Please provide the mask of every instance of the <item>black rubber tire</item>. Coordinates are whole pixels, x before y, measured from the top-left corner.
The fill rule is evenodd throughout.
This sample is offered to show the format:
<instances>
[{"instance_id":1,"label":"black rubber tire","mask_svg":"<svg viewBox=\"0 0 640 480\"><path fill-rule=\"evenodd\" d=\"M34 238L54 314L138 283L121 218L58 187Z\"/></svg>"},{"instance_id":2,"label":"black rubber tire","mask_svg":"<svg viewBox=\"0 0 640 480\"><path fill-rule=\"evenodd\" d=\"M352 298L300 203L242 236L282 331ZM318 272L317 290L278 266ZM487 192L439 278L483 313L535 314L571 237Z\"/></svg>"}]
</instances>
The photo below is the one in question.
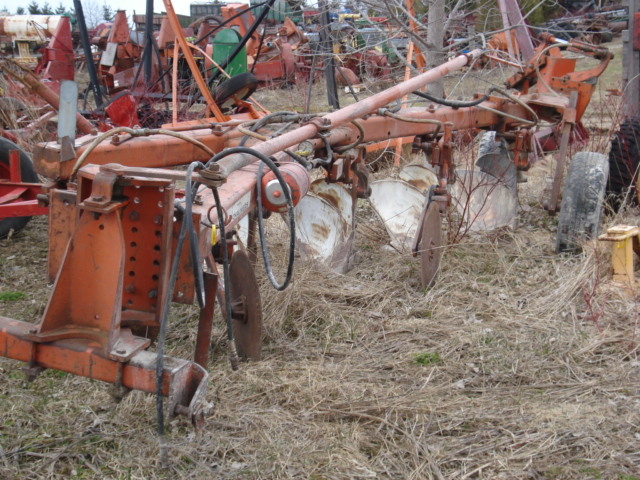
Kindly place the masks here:
<instances>
[{"instance_id":1,"label":"black rubber tire","mask_svg":"<svg viewBox=\"0 0 640 480\"><path fill-rule=\"evenodd\" d=\"M233 106L234 102L233 96L236 96L242 100L245 100L253 94L257 88L258 84L258 80L255 75L249 72L245 72L234 76L221 83L212 91L212 95L216 103L221 110L229 109Z\"/></svg>"},{"instance_id":2,"label":"black rubber tire","mask_svg":"<svg viewBox=\"0 0 640 480\"><path fill-rule=\"evenodd\" d=\"M640 157L640 115L624 119L612 140L609 155L609 180L607 186L607 192L609 199L609 203L616 211L625 200L637 204L637 180Z\"/></svg>"},{"instance_id":3,"label":"black rubber tire","mask_svg":"<svg viewBox=\"0 0 640 480\"><path fill-rule=\"evenodd\" d=\"M609 171L609 164L605 155L591 152L583 152L575 154L571 161L563 190L563 196L558 217L558 226L556 242L556 252L580 252L583 241L597 237L599 232Z\"/></svg>"},{"instance_id":4,"label":"black rubber tire","mask_svg":"<svg viewBox=\"0 0 640 480\"><path fill-rule=\"evenodd\" d=\"M19 150L19 154L21 171L22 182L29 183L37 183L39 180L31 160L27 154L14 143L4 137L0 137L0 177L7 179L9 176L9 152L12 150ZM0 238L6 238L12 230L16 233L24 228L32 217L26 216L24 217L14 217L0 218Z\"/></svg>"}]
</instances>

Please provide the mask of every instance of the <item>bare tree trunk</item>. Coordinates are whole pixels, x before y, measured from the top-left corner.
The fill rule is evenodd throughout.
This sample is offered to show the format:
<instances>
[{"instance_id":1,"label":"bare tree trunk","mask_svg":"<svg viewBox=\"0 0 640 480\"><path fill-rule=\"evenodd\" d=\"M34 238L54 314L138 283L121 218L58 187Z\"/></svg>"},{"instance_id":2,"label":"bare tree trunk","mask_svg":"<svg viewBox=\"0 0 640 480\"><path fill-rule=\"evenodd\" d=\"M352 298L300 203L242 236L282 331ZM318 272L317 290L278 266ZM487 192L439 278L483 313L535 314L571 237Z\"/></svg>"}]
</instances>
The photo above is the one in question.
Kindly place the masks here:
<instances>
[{"instance_id":1,"label":"bare tree trunk","mask_svg":"<svg viewBox=\"0 0 640 480\"><path fill-rule=\"evenodd\" d=\"M445 0L430 0L429 3L427 33L427 40L428 50L424 53L426 54L427 68L431 69L440 65L444 62L444 55L443 48L445 28ZM442 79L427 85L427 92L440 98L444 97L444 84Z\"/></svg>"}]
</instances>

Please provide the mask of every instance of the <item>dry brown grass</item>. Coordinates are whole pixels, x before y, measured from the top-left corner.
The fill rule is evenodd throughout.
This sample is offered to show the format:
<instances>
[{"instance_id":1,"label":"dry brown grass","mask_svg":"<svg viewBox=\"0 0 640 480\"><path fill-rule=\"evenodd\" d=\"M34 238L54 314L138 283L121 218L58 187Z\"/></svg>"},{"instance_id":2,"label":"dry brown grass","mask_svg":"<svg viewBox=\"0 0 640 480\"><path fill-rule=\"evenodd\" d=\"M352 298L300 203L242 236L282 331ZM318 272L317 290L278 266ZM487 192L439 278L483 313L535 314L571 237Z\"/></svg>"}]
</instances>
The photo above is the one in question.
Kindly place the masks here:
<instances>
[{"instance_id":1,"label":"dry brown grass","mask_svg":"<svg viewBox=\"0 0 640 480\"><path fill-rule=\"evenodd\" d=\"M352 479L593 479L636 480L640 478L640 361L638 357L638 296L626 297L608 279L608 246L592 244L579 256L554 255L555 219L541 210L540 201L549 165L540 162L529 174L530 182L521 187L520 225L517 230L465 237L459 244L447 247L436 285L426 292L419 285L417 260L389 249L383 228L365 202L358 205L357 263L345 276L298 265L292 286L284 292L276 292L262 279L266 335L262 361L232 371L227 363L223 322L216 323L207 400L213 404L205 430L195 433L184 420L174 420L162 441L156 436L154 396L133 392L116 405L104 384L52 371L45 372L32 383L26 382L19 363L0 358L0 477L40 479L92 478L119 479ZM2 304L2 315L34 322L42 311L50 287L45 283L46 221L38 218L22 234L0 242L0 292L21 291L27 298ZM190 358L198 315L195 307L174 307L168 354ZM640 212L632 208L609 222L639 223ZM160 442L169 450L169 466L160 465Z\"/></svg>"}]
</instances>

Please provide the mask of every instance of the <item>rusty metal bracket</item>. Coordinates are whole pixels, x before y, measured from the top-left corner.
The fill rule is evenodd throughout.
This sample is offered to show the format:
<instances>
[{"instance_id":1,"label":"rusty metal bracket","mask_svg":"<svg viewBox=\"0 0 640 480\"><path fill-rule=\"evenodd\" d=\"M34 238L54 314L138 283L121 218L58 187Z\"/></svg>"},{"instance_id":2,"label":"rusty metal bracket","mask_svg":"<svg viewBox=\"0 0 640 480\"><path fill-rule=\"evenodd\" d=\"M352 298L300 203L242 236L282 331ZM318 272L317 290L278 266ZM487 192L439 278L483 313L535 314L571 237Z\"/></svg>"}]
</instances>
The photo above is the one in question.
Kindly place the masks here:
<instances>
[{"instance_id":1,"label":"rusty metal bracket","mask_svg":"<svg viewBox=\"0 0 640 480\"><path fill-rule=\"evenodd\" d=\"M564 110L561 142L557 160L551 192L546 208L551 214L555 214L559 208L560 192L563 182L565 174L567 157L567 152L572 129L573 129L576 119L575 114L575 110L578 98L578 92L572 92L569 101L569 106Z\"/></svg>"}]
</instances>

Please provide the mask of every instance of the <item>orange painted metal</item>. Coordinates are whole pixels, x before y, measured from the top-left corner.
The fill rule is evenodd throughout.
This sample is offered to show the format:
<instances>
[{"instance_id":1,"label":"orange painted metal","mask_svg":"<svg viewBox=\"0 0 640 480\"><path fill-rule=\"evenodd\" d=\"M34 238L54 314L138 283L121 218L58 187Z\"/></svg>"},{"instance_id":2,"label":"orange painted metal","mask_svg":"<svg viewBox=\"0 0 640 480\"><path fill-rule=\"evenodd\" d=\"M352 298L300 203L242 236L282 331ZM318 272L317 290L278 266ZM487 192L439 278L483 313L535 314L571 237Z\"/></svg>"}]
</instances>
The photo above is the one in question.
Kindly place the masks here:
<instances>
[{"instance_id":1,"label":"orange painted metal","mask_svg":"<svg viewBox=\"0 0 640 480\"><path fill-rule=\"evenodd\" d=\"M189 47L183 33L171 1L167 0L162 0L167 11L167 17L173 30L175 35L175 39L183 53L184 58L188 65L194 80L198 86L200 91L204 98L208 109L218 122L222 122L228 120L228 116L224 115L213 99L211 92L202 76Z\"/></svg>"},{"instance_id":2,"label":"orange painted metal","mask_svg":"<svg viewBox=\"0 0 640 480\"><path fill-rule=\"evenodd\" d=\"M576 59L563 57L556 38L548 34L539 35L541 42L535 51L530 63L521 71L509 78L506 83L508 87L518 89L526 95L534 84L539 95L558 93L562 95L562 100L566 106L571 92L578 92L576 107L576 121L580 120L589 103L599 77L604 72L613 56L606 48L598 47L586 43L573 40L566 45L569 50L590 56L601 62L593 68L581 71L575 71ZM557 121L560 119L556 118L550 120Z\"/></svg>"},{"instance_id":3,"label":"orange painted metal","mask_svg":"<svg viewBox=\"0 0 640 480\"><path fill-rule=\"evenodd\" d=\"M104 166L81 170L78 177L77 202L77 218L69 220L69 212L73 202L69 197L53 191L54 204L52 220L63 217L58 226L75 224L63 255L50 298L40 323L34 325L0 317L0 354L28 362L31 369L54 368L72 373L151 392L155 391L156 355L145 351L158 330L163 313L162 306L168 293L170 260L172 255L174 179L142 178L126 175L121 166ZM194 395L202 390L207 374L201 367L189 362L166 358L163 392L177 397L176 404L184 412L194 414Z\"/></svg>"},{"instance_id":4,"label":"orange painted metal","mask_svg":"<svg viewBox=\"0 0 640 480\"><path fill-rule=\"evenodd\" d=\"M209 160L210 154L192 143L165 134L131 137L127 133L93 146L94 136L76 139L76 155L87 152L87 164L79 170L76 184L68 184L69 191L59 189L73 169L75 162L60 162L60 146L53 144L40 145L35 152L35 162L40 173L60 182L49 193L52 214L50 219L51 257L57 273L52 294L40 324L32 325L0 317L0 354L28 362L32 368L54 368L146 391L155 391L155 355L145 350L158 331L166 299L192 303L194 290L188 246L181 252L175 289L169 292L170 261L175 251L176 238L182 219L174 212L175 182L184 179L184 172L159 168ZM417 144L433 150L432 158L441 168L438 194L445 200L447 183L453 170L452 147L455 130L490 128L505 133L530 124L530 110L504 97L490 97L478 107L406 108L394 119L378 109L465 65L481 53L474 51L343 109L310 120L299 127L264 142L249 138L248 146L281 162L290 161L282 151L308 141L316 151L329 150L327 146L350 146L345 152L335 148L334 163L327 168L330 179L358 184L357 165L363 158L358 146L405 137L416 137ZM256 186L257 158L248 154L233 154L218 161L215 181L228 230L256 208ZM194 414L207 376L201 366L206 363L212 310L202 310L200 321L195 362L165 359L164 394L174 393L176 410ZM218 152L238 144L242 134L234 121L183 125L174 129ZM191 210L202 256L211 253L210 230L218 221L212 189L200 190ZM565 97L545 103L542 93L521 94L520 99L552 117L574 118ZM208 278L205 285L208 308L214 307L216 286L214 279ZM208 175L194 174L193 181L212 186ZM558 61L556 73L567 66ZM425 119L436 120L437 124L420 122ZM295 176L309 175L303 168Z\"/></svg>"},{"instance_id":5,"label":"orange painted metal","mask_svg":"<svg viewBox=\"0 0 640 480\"><path fill-rule=\"evenodd\" d=\"M157 354L144 350L135 354L124 363L104 356L99 346L89 341L75 339L63 340L47 343L39 343L32 341L33 324L19 321L0 316L0 355L28 363L31 369L51 368L133 389L151 393L156 391L156 372ZM164 366L162 376L162 391L165 396L174 393L172 409L175 413L181 413L186 407L190 415L198 415L198 402L208 378L207 370L192 362L164 356ZM189 388L181 389L185 384Z\"/></svg>"}]
</instances>

